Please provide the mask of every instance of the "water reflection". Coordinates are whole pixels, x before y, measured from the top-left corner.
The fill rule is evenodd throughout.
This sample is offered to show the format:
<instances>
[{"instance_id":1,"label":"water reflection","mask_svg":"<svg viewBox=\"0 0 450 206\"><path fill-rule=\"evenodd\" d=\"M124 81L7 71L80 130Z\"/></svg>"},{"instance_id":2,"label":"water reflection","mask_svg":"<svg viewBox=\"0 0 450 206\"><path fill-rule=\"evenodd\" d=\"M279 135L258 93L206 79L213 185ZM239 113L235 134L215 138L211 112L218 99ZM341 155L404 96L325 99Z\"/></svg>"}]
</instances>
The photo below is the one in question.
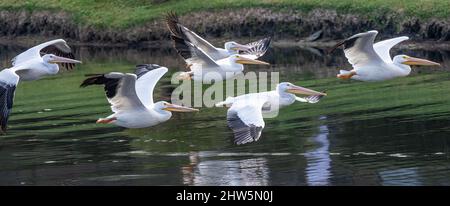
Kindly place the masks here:
<instances>
[{"instance_id":1,"label":"water reflection","mask_svg":"<svg viewBox=\"0 0 450 206\"><path fill-rule=\"evenodd\" d=\"M413 185L418 186L423 185L419 178L421 177L418 173L417 168L399 168L401 169L397 169L382 171L379 174L381 180L383 185L392 186L400 186Z\"/></svg>"},{"instance_id":2,"label":"water reflection","mask_svg":"<svg viewBox=\"0 0 450 206\"><path fill-rule=\"evenodd\" d=\"M311 75L315 78L319 78L334 77L339 69L349 69L350 67L342 51L338 51L332 54L328 54L325 48L301 46L287 47L281 47L271 46L268 52L260 59L272 63L272 68L248 66L245 70L252 70L256 68L263 71L279 71L283 77L288 77L294 74L297 78L302 74L307 76ZM160 47L146 48L97 47L79 46L72 46L76 57L80 59L86 64L94 62L126 62L130 64L155 63L178 70L184 68L184 62L170 44L164 44ZM413 56L420 57L443 63L441 68L433 68L433 71L440 70L450 70L445 66L449 65L450 57L450 51L442 50L431 51L393 48L391 54L394 56L398 54L405 54ZM14 45L0 45L0 62L3 67L9 67L12 58L27 49L27 47ZM413 70L413 73L427 71L427 69L423 70L419 68Z\"/></svg>"},{"instance_id":3,"label":"water reflection","mask_svg":"<svg viewBox=\"0 0 450 206\"><path fill-rule=\"evenodd\" d=\"M443 68L414 70L432 75L415 76L380 84L365 84L354 82L339 82L334 78L337 70L349 66L343 54L326 55L321 48L272 47L263 59L274 64L272 69L248 67L248 70L269 71L280 71L282 80L296 82L310 79L309 84L331 88L330 95L319 104L309 105L295 104L284 109L277 118L268 120L262 139L254 144L239 146L233 145L228 138L233 136L226 124L226 111L222 108L206 108L194 115L175 114L172 120L152 128L140 129L127 129L111 126L94 124L97 118L111 113L100 87L81 91L77 86L86 73L99 73L114 70L125 72L131 70L136 63L155 63L168 66L171 72L184 68L182 60L170 46L160 48L131 48L75 47L75 52L85 63L73 72L45 78L38 81L19 84L8 134L0 137L0 185L157 185L449 185L450 124L448 104L450 97L442 93L450 88L448 72L432 74L437 70L449 70L450 51L396 50L392 54L402 53L444 62ZM18 46L0 46L0 63L7 68L12 58L26 48ZM173 88L167 76L158 86L154 97L161 100L168 98ZM360 92L370 91L368 96Z\"/></svg>"},{"instance_id":4,"label":"water reflection","mask_svg":"<svg viewBox=\"0 0 450 206\"><path fill-rule=\"evenodd\" d=\"M330 145L329 139L328 141L329 130L327 125L320 125L318 135L313 137L312 140L314 143L319 145L319 147L304 154L307 160L306 171L306 180L308 185L316 186L325 185L329 185L330 181L329 180L331 176L331 161L329 149ZM325 115L320 118L321 123L327 119Z\"/></svg>"},{"instance_id":5,"label":"water reflection","mask_svg":"<svg viewBox=\"0 0 450 206\"><path fill-rule=\"evenodd\" d=\"M190 164L186 166L182 166L181 170L183 175L183 184L192 185L203 185L210 186L214 185L225 186L265 186L269 184L269 170L267 164L267 159L264 157L251 158L232 160L228 159L224 160L223 159L213 160L209 159L203 160L201 158L202 154L195 152L189 155ZM211 157L211 154L207 155Z\"/></svg>"}]
</instances>

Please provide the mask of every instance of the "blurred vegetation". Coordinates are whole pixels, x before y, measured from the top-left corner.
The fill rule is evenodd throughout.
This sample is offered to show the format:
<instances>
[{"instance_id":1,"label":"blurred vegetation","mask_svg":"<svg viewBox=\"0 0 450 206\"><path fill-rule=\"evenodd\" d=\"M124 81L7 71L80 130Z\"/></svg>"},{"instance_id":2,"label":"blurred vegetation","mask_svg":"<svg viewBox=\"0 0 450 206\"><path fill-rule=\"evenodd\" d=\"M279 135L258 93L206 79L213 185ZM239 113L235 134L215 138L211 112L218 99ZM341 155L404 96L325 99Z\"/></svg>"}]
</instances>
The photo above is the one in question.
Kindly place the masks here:
<instances>
[{"instance_id":1,"label":"blurred vegetation","mask_svg":"<svg viewBox=\"0 0 450 206\"><path fill-rule=\"evenodd\" d=\"M319 8L328 9L334 9L340 12L347 13L358 13L366 15L374 15L384 13L396 12L401 17L409 17L413 16L421 18L448 18L450 13L450 1L446 0L399 0L395 1L381 0L368 0L364 1L346 0L247 0L243 1L239 0L210 0L208 1L200 0L98 0L94 1L90 0L25 0L21 1L13 0L2 0L0 3L0 10L26 10L30 11L53 10L60 10L68 12L73 15L76 22L81 24L102 27L125 28L138 25L151 20L158 18L167 11L174 11L180 14L185 14L196 11L244 8L252 8L257 7L278 10L293 9L303 11L308 11Z\"/></svg>"}]
</instances>

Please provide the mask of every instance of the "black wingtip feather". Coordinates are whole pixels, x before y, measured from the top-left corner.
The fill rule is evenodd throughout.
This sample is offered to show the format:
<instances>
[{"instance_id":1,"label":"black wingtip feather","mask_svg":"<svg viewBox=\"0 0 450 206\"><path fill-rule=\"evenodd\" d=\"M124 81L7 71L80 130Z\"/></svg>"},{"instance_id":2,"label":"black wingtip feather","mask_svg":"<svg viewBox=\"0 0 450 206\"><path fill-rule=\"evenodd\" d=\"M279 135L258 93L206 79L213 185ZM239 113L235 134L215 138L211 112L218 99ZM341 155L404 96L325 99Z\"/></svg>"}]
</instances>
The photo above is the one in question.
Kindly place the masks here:
<instances>
[{"instance_id":1,"label":"black wingtip feather","mask_svg":"<svg viewBox=\"0 0 450 206\"><path fill-rule=\"evenodd\" d=\"M333 52L337 49L344 44L345 44L345 41L347 40L342 40L344 41L339 42L331 48L327 50L327 54L331 54Z\"/></svg>"},{"instance_id":2,"label":"black wingtip feather","mask_svg":"<svg viewBox=\"0 0 450 206\"><path fill-rule=\"evenodd\" d=\"M173 41L174 46L177 51L178 54L186 60L187 59L191 58L193 55L192 56L191 50L188 44L184 39L177 36L171 35L171 38Z\"/></svg>"},{"instance_id":3,"label":"black wingtip feather","mask_svg":"<svg viewBox=\"0 0 450 206\"><path fill-rule=\"evenodd\" d=\"M166 13L165 17L165 21L168 28L171 34L177 36L181 38L184 36L182 31L178 24L179 23L179 19L176 13L172 11L171 11L167 13Z\"/></svg>"},{"instance_id":4,"label":"black wingtip feather","mask_svg":"<svg viewBox=\"0 0 450 206\"><path fill-rule=\"evenodd\" d=\"M152 70L160 68L162 66L155 64L140 64L135 66L135 71L134 73L136 74L137 78L139 78L148 72Z\"/></svg>"},{"instance_id":5,"label":"black wingtip feather","mask_svg":"<svg viewBox=\"0 0 450 206\"><path fill-rule=\"evenodd\" d=\"M96 85L94 84L100 85L105 83L106 81L106 77L105 79L104 74L88 74L84 76L90 76L90 77L84 80L80 86L81 87L86 87L90 85Z\"/></svg>"},{"instance_id":6,"label":"black wingtip feather","mask_svg":"<svg viewBox=\"0 0 450 206\"><path fill-rule=\"evenodd\" d=\"M0 98L1 102L0 107L0 133L2 134L6 133L9 116L10 112L11 113L13 105L15 90L15 86L9 85L2 82L0 84Z\"/></svg>"},{"instance_id":7,"label":"black wingtip feather","mask_svg":"<svg viewBox=\"0 0 450 206\"><path fill-rule=\"evenodd\" d=\"M357 36L354 36L349 38L348 38L338 43L330 49L329 49L327 53L329 54L331 53L341 46L343 46L343 48L344 50L349 48L353 47L355 43L358 39L359 38L361 37Z\"/></svg>"},{"instance_id":8,"label":"black wingtip feather","mask_svg":"<svg viewBox=\"0 0 450 206\"><path fill-rule=\"evenodd\" d=\"M119 83L120 79L121 78L106 78L104 74L101 74L97 75L90 75L92 76L84 80L80 86L81 87L86 87L92 85L104 85L104 89L108 98L112 98L116 95L117 91L117 87Z\"/></svg>"},{"instance_id":9,"label":"black wingtip feather","mask_svg":"<svg viewBox=\"0 0 450 206\"><path fill-rule=\"evenodd\" d=\"M53 44L42 49L40 53L41 53L41 55L49 54L53 54L57 56L73 59L75 58L74 53L73 55L72 51L68 53L63 51L59 49L55 46ZM72 71L74 69L75 65L74 63L61 63L60 65L68 71Z\"/></svg>"},{"instance_id":10,"label":"black wingtip feather","mask_svg":"<svg viewBox=\"0 0 450 206\"><path fill-rule=\"evenodd\" d=\"M239 118L235 112L229 111L228 110L227 117L227 123L229 128L233 131L234 141L235 144L240 145L258 141L260 139L262 130L263 130L263 127L256 126L252 125L247 125Z\"/></svg>"},{"instance_id":11,"label":"black wingtip feather","mask_svg":"<svg viewBox=\"0 0 450 206\"><path fill-rule=\"evenodd\" d=\"M241 54L246 54L257 55L255 56L260 57L262 56L266 53L269 48L271 41L272 37L267 37L257 41L246 44L246 45L250 47L249 49L240 51Z\"/></svg>"}]
</instances>

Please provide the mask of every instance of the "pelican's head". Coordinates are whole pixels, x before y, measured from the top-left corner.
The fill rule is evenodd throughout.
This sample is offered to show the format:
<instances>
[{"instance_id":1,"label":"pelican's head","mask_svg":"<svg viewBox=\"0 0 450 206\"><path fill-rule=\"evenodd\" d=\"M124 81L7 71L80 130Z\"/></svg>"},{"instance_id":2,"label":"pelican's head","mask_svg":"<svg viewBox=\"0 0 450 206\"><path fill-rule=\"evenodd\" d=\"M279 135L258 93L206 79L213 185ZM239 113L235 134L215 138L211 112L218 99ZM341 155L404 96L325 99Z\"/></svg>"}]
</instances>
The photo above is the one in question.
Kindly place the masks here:
<instances>
[{"instance_id":1,"label":"pelican's head","mask_svg":"<svg viewBox=\"0 0 450 206\"><path fill-rule=\"evenodd\" d=\"M52 54L46 54L42 57L44 61L51 64L62 63L83 63L80 61L68 58L62 57Z\"/></svg>"},{"instance_id":2,"label":"pelican's head","mask_svg":"<svg viewBox=\"0 0 450 206\"><path fill-rule=\"evenodd\" d=\"M440 64L429 60L417 58L412 57L405 55L398 55L394 57L393 62L397 64L409 65L410 66L414 65L433 66L440 66Z\"/></svg>"},{"instance_id":3,"label":"pelican's head","mask_svg":"<svg viewBox=\"0 0 450 206\"><path fill-rule=\"evenodd\" d=\"M164 112L196 112L200 111L198 109L182 106L169 103L165 101L160 101L156 103L155 104L154 108L159 111Z\"/></svg>"},{"instance_id":4,"label":"pelican's head","mask_svg":"<svg viewBox=\"0 0 450 206\"><path fill-rule=\"evenodd\" d=\"M279 92L285 92L295 94L301 94L310 96L311 95L317 95L326 96L327 94L302 87L294 85L294 84L287 82L283 82L279 84L278 83L277 90Z\"/></svg>"},{"instance_id":5,"label":"pelican's head","mask_svg":"<svg viewBox=\"0 0 450 206\"><path fill-rule=\"evenodd\" d=\"M238 54L236 54L231 56L230 55L230 59L234 62L240 64L255 64L266 65L270 65L269 63L262 61L254 59L251 59Z\"/></svg>"},{"instance_id":6,"label":"pelican's head","mask_svg":"<svg viewBox=\"0 0 450 206\"><path fill-rule=\"evenodd\" d=\"M227 51L231 51L235 52L241 50L246 50L251 48L251 47L237 43L233 41L229 41L231 42L226 42L224 46L224 47Z\"/></svg>"}]
</instances>

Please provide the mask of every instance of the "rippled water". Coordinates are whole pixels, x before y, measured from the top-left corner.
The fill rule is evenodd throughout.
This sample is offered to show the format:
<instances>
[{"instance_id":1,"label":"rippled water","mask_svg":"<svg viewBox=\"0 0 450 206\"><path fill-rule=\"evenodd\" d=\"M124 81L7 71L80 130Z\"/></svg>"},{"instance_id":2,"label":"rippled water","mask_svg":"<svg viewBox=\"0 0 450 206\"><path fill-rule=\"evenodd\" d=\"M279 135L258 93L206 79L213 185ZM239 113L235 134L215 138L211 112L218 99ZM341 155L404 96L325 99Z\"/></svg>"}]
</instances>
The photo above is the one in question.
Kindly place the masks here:
<instances>
[{"instance_id":1,"label":"rippled water","mask_svg":"<svg viewBox=\"0 0 450 206\"><path fill-rule=\"evenodd\" d=\"M56 76L33 82L24 82L19 85L7 135L0 136L0 185L450 185L450 94L449 51L432 52L416 50L393 51L445 63L444 67L416 69L412 76L380 83L364 83L352 81L341 81L335 78L337 70L350 68L341 51L327 56L321 49L296 47L271 49L264 59L274 64L272 68L248 67L248 71L280 71L281 81L289 81L318 90L326 90L330 94L316 105L297 103L281 110L278 118L268 119L260 141L242 146L232 145L232 134L225 124L226 110L222 108L203 108L198 114L175 114L171 120L155 127L143 129L125 129L109 125L95 125L96 118L107 116L110 112L101 87L78 88L84 74L114 71L130 72L135 64L146 63L155 63L169 67L171 74L183 67L183 63L172 48L154 49L134 49L78 47L75 52L85 63L74 72L64 72ZM17 46L0 46L0 62L5 68L9 63L9 59L24 49ZM174 87L169 82L170 74L157 85L156 98L166 99Z\"/></svg>"}]
</instances>

